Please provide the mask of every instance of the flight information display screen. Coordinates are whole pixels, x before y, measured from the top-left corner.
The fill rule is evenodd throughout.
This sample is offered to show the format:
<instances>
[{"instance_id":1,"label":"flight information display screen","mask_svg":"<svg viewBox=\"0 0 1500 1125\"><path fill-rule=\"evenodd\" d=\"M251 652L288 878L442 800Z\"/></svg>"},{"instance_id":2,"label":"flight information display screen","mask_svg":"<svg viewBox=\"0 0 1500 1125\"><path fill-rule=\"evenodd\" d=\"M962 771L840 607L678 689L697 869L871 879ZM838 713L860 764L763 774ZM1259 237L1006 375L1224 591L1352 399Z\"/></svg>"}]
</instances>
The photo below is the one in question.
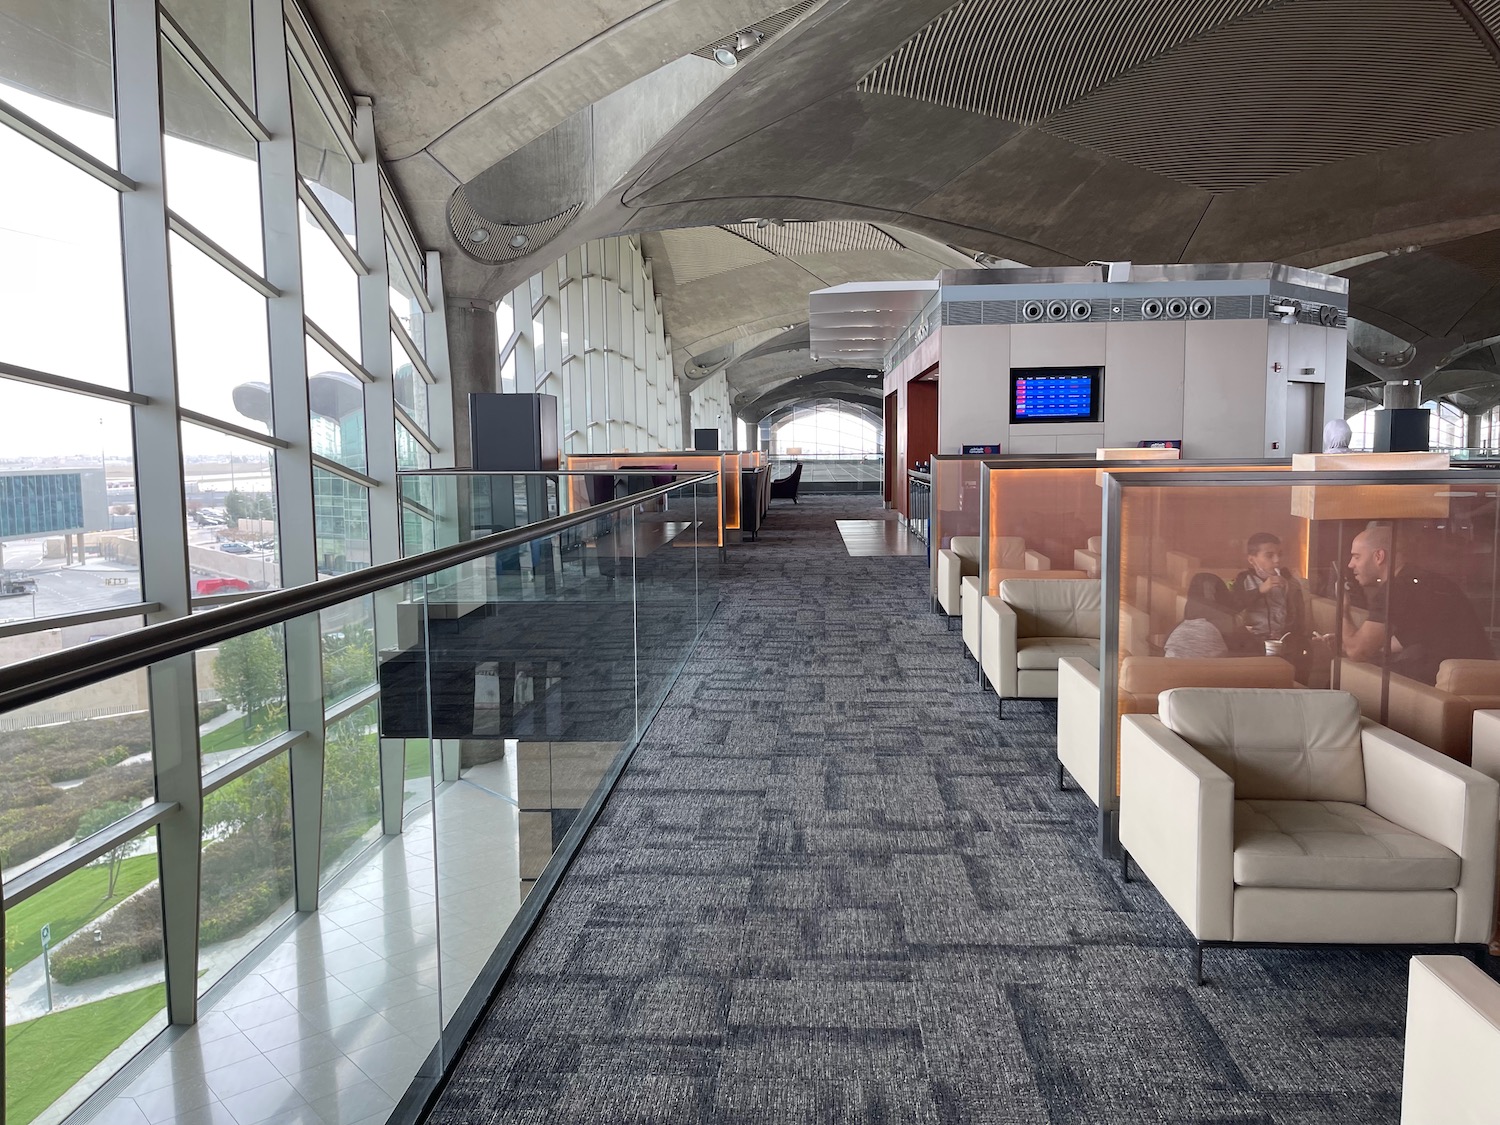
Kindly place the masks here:
<instances>
[{"instance_id":1,"label":"flight information display screen","mask_svg":"<svg viewBox=\"0 0 1500 1125\"><path fill-rule=\"evenodd\" d=\"M1011 423L1044 422L1091 422L1100 421L1102 368L1094 367L1071 368L1017 368L1011 370Z\"/></svg>"}]
</instances>

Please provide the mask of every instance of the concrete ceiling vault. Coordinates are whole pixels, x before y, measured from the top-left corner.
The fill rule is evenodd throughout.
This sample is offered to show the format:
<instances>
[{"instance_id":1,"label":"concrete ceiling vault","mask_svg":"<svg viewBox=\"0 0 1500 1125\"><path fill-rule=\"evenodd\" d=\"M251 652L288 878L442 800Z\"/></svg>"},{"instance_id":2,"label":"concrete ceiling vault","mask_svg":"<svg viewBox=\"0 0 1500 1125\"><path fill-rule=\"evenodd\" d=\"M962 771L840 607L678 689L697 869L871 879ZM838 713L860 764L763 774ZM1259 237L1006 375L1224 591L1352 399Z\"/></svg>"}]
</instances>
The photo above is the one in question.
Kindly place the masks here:
<instances>
[{"instance_id":1,"label":"concrete ceiling vault","mask_svg":"<svg viewBox=\"0 0 1500 1125\"><path fill-rule=\"evenodd\" d=\"M822 373L805 348L806 293L847 281L927 277L975 252L1042 266L1118 258L1152 262L1277 260L1349 275L1353 316L1403 343L1359 367L1383 379L1490 370L1464 358L1500 338L1500 3L1495 0L847 0L792 4L785 0L443 0L308 0L315 20L352 89L375 98L378 140L423 241L442 250L452 295L493 300L580 241L620 233L642 234L685 376L726 371L738 405L758 412L777 389ZM506 260L484 260L461 242L465 222L527 230L526 245ZM694 53L760 21L771 30L733 71Z\"/></svg>"}]
</instances>

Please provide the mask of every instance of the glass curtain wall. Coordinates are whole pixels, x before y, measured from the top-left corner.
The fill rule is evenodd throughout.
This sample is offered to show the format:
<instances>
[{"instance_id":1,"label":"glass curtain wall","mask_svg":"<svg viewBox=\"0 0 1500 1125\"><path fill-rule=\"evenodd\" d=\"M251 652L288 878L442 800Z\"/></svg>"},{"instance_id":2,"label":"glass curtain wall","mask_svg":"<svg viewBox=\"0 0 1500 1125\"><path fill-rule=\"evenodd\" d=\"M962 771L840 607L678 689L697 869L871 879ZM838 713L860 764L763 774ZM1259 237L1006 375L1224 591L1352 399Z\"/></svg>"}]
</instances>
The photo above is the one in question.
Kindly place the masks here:
<instances>
[{"instance_id":1,"label":"glass curtain wall","mask_svg":"<svg viewBox=\"0 0 1500 1125\"><path fill-rule=\"evenodd\" d=\"M873 459L882 456L883 432L873 411L840 402L798 404L762 422L761 430L768 452L774 457L798 456L822 459Z\"/></svg>"},{"instance_id":2,"label":"glass curtain wall","mask_svg":"<svg viewBox=\"0 0 1500 1125\"><path fill-rule=\"evenodd\" d=\"M508 393L545 393L559 397L560 451L574 453L675 449L683 447L679 380L673 371L671 340L665 330L660 302L653 285L651 263L642 258L637 239L621 237L590 242L579 246L507 295L497 310L497 338L500 349L501 390Z\"/></svg>"},{"instance_id":3,"label":"glass curtain wall","mask_svg":"<svg viewBox=\"0 0 1500 1125\"><path fill-rule=\"evenodd\" d=\"M283 585L303 584L400 556L396 468L450 464L442 418L451 418L438 256L421 252L377 163L371 107L348 97L297 7L278 0L56 0L11 8L0 47L0 537L0 666ZM193 1023L260 938L294 913L316 909L327 881L383 831L401 831L403 793L378 789L381 768L400 774L405 746L378 739L375 636L389 608L369 598L313 620L294 622L0 718L0 851L6 915L6 1121L58 1120L85 1100L165 1025Z\"/></svg>"}]
</instances>

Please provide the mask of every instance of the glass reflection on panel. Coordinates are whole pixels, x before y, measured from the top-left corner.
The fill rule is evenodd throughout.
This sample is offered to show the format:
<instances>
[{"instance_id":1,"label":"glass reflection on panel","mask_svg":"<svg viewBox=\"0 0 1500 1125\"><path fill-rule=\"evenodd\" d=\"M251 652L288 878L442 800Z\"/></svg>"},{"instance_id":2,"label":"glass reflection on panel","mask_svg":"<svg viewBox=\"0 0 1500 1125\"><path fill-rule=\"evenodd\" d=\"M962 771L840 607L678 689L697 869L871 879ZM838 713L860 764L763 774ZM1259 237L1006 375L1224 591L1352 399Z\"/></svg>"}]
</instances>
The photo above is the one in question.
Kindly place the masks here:
<instances>
[{"instance_id":1,"label":"glass reflection on panel","mask_svg":"<svg viewBox=\"0 0 1500 1125\"><path fill-rule=\"evenodd\" d=\"M397 466L400 470L426 469L431 467L431 455L399 420L396 429L396 444Z\"/></svg>"},{"instance_id":2,"label":"glass reflection on panel","mask_svg":"<svg viewBox=\"0 0 1500 1125\"><path fill-rule=\"evenodd\" d=\"M375 683L376 677L376 658L373 598L368 597L342 604L320 612L325 703L331 705Z\"/></svg>"},{"instance_id":3,"label":"glass reflection on panel","mask_svg":"<svg viewBox=\"0 0 1500 1125\"><path fill-rule=\"evenodd\" d=\"M248 106L256 105L251 48L251 15L248 0L223 0L209 5L192 0L170 0L163 5L199 50Z\"/></svg>"},{"instance_id":4,"label":"glass reflection on panel","mask_svg":"<svg viewBox=\"0 0 1500 1125\"><path fill-rule=\"evenodd\" d=\"M288 730L287 683L284 628L278 625L222 641L216 648L199 650L197 657L199 734L204 774L226 763L242 752Z\"/></svg>"},{"instance_id":5,"label":"glass reflection on panel","mask_svg":"<svg viewBox=\"0 0 1500 1125\"><path fill-rule=\"evenodd\" d=\"M8 878L38 865L56 851L120 820L154 799L154 777L151 762L152 739L146 671L139 670L5 714L6 728L0 740L0 863ZM41 648L64 631L10 640ZM104 633L103 624L86 627Z\"/></svg>"},{"instance_id":6,"label":"glass reflection on panel","mask_svg":"<svg viewBox=\"0 0 1500 1125\"><path fill-rule=\"evenodd\" d=\"M131 413L127 405L0 379L0 621L28 620L137 603L141 600Z\"/></svg>"},{"instance_id":7,"label":"glass reflection on panel","mask_svg":"<svg viewBox=\"0 0 1500 1125\"><path fill-rule=\"evenodd\" d=\"M317 194L352 245L354 225L352 164L327 119L298 63L293 60L290 66L291 89L298 172Z\"/></svg>"},{"instance_id":8,"label":"glass reflection on panel","mask_svg":"<svg viewBox=\"0 0 1500 1125\"><path fill-rule=\"evenodd\" d=\"M342 254L332 244L326 231L314 220L306 205L299 205L305 311L306 315L354 358L361 359L361 345L357 277Z\"/></svg>"},{"instance_id":9,"label":"glass reflection on panel","mask_svg":"<svg viewBox=\"0 0 1500 1125\"><path fill-rule=\"evenodd\" d=\"M289 764L284 753L204 797L200 919L200 994L219 980L292 911L293 875Z\"/></svg>"},{"instance_id":10,"label":"glass reflection on panel","mask_svg":"<svg viewBox=\"0 0 1500 1125\"><path fill-rule=\"evenodd\" d=\"M0 361L118 389L128 387L118 193L9 128L0 126L0 216L0 263ZM66 293L76 294L88 307L88 331L78 331L78 304L58 297ZM11 100L12 90L0 84L0 98ZM0 456L18 447L0 444Z\"/></svg>"},{"instance_id":11,"label":"glass reflection on panel","mask_svg":"<svg viewBox=\"0 0 1500 1125\"><path fill-rule=\"evenodd\" d=\"M172 312L181 406L253 430L270 432L271 412L266 304L263 297L175 233L169 239L172 276Z\"/></svg>"},{"instance_id":12,"label":"glass reflection on panel","mask_svg":"<svg viewBox=\"0 0 1500 1125\"><path fill-rule=\"evenodd\" d=\"M389 238L386 243L386 254L389 283L388 297L390 308L408 335L425 355L426 350L424 313L417 299L415 288Z\"/></svg>"},{"instance_id":13,"label":"glass reflection on panel","mask_svg":"<svg viewBox=\"0 0 1500 1125\"><path fill-rule=\"evenodd\" d=\"M256 443L185 422L181 427L184 456L184 478L189 510L189 564L194 576L195 597L276 588L280 583L274 451Z\"/></svg>"},{"instance_id":14,"label":"glass reflection on panel","mask_svg":"<svg viewBox=\"0 0 1500 1125\"><path fill-rule=\"evenodd\" d=\"M396 335L391 333L391 342L394 371L394 385L396 400L412 421L425 432L429 427L428 402L428 387L417 371L413 361Z\"/></svg>"},{"instance_id":15,"label":"glass reflection on panel","mask_svg":"<svg viewBox=\"0 0 1500 1125\"><path fill-rule=\"evenodd\" d=\"M4 47L4 84L0 84L0 98L111 167L117 166L114 119L111 10L110 0L52 0L46 4L7 5Z\"/></svg>"},{"instance_id":16,"label":"glass reflection on panel","mask_svg":"<svg viewBox=\"0 0 1500 1125\"><path fill-rule=\"evenodd\" d=\"M365 486L320 468L313 468L314 514L318 575L324 577L347 573L370 566L369 494Z\"/></svg>"},{"instance_id":17,"label":"glass reflection on panel","mask_svg":"<svg viewBox=\"0 0 1500 1125\"><path fill-rule=\"evenodd\" d=\"M378 705L371 704L330 725L325 734L321 874L324 883L336 875L379 835L381 806L379 758Z\"/></svg>"},{"instance_id":18,"label":"glass reflection on panel","mask_svg":"<svg viewBox=\"0 0 1500 1125\"><path fill-rule=\"evenodd\" d=\"M345 369L337 359L309 337L306 342L313 452L359 472L366 470L366 445L363 383Z\"/></svg>"},{"instance_id":19,"label":"glass reflection on panel","mask_svg":"<svg viewBox=\"0 0 1500 1125\"><path fill-rule=\"evenodd\" d=\"M257 142L174 48L163 39L161 57L163 110L166 133L163 150L169 208L253 271L260 272L264 269Z\"/></svg>"},{"instance_id":20,"label":"glass reflection on panel","mask_svg":"<svg viewBox=\"0 0 1500 1125\"><path fill-rule=\"evenodd\" d=\"M5 911L6 949L5 1119L13 1125L24 1125L44 1114L53 1121L78 1105L166 1025L161 902L154 831L126 841L87 866L15 904ZM43 927L49 939L44 963L42 945Z\"/></svg>"}]
</instances>

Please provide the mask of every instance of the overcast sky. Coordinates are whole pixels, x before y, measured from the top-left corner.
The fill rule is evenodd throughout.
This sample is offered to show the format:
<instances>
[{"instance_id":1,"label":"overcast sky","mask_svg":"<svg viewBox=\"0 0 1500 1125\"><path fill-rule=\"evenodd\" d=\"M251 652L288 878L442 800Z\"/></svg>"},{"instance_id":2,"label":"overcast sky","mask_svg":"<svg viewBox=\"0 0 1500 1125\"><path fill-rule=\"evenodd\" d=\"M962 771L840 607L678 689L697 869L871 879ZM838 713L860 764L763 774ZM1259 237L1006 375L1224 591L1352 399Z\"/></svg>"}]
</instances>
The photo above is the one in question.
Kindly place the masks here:
<instances>
[{"instance_id":1,"label":"overcast sky","mask_svg":"<svg viewBox=\"0 0 1500 1125\"><path fill-rule=\"evenodd\" d=\"M8 128L0 124L0 334L0 360L114 388L128 387L117 193ZM264 428L235 411L230 392L241 381L268 381L265 300L190 245L171 236L175 339L182 406L252 428ZM52 456L128 458L132 449L129 409L118 404L0 379L0 459ZM246 158L168 136L166 146L169 205L185 219L258 271L263 270L257 166ZM320 228L301 223L307 313L357 358L360 354L356 277ZM107 118L0 85L0 97L86 150L113 163L113 123ZM184 426L185 453L259 452L259 447L199 427ZM308 360L314 371L334 369L333 358L317 348Z\"/></svg>"}]
</instances>

